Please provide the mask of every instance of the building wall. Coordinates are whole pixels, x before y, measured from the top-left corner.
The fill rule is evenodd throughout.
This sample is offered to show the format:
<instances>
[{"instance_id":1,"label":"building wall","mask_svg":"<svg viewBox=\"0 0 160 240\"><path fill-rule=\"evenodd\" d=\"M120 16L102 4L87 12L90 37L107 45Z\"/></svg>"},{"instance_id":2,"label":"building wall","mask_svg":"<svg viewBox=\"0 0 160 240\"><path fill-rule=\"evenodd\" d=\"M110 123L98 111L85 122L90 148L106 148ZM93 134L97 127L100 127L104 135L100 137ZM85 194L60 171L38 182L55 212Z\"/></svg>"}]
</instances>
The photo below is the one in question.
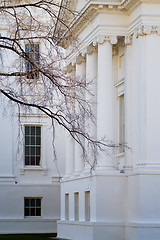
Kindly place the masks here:
<instances>
[{"instance_id":1,"label":"building wall","mask_svg":"<svg viewBox=\"0 0 160 240\"><path fill-rule=\"evenodd\" d=\"M57 128L56 132L57 140L55 144L58 160L55 160L53 156L52 136L51 123L45 116L40 117L36 116L32 113L31 115L21 117L21 122L18 121L18 112L9 105L9 111L1 104L0 113L1 111L0 122L0 133L1 137L0 156L0 213L0 233L40 233L57 232L57 226L56 222L60 217L60 178L65 166L63 162L65 150L65 146L62 140L63 133L62 129ZM42 157L40 166L24 166L24 124L38 125L42 125L42 149L41 153ZM41 198L41 217L24 217L24 198ZM8 100L4 99L2 102Z\"/></svg>"},{"instance_id":2,"label":"building wall","mask_svg":"<svg viewBox=\"0 0 160 240\"><path fill-rule=\"evenodd\" d=\"M126 147L125 152L122 148L110 150L108 155L99 154L97 158L97 166L91 175L85 163L79 170L79 176L75 175L74 163L77 162L77 155L72 151L73 160L71 163L66 157L66 165L70 165L71 172L64 177L61 184L61 219L58 223L58 236L69 238L76 240L88 239L93 240L101 239L106 240L142 240L159 239L160 231L159 206L158 200L160 193L158 186L160 178L159 165L159 109L159 76L160 74L158 65L160 48L160 37L159 33L160 17L159 13L160 5L157 1L129 1L130 5L126 5L125 11L118 10L114 5L109 5L106 3L94 5L91 14L91 7L81 18L85 15L86 22L83 25L83 20L78 22L79 26L74 28L79 40L79 52L72 51L67 62L76 66L76 75L90 77L94 82L95 89L93 91L97 105L95 110L96 122L96 129L92 130L97 138L107 136L107 139L119 143L121 139L122 130L121 119L121 98L123 95L124 101L124 107L125 141ZM90 193L90 220L88 221L84 218L85 206L84 196L87 186ZM74 200L74 193L79 193L79 212L84 216L77 220L74 216L74 209L76 204ZM65 219L65 196L66 192L70 196L69 201L69 219ZM74 59L80 59L80 56L84 57L81 63ZM71 143L70 148L74 149L74 143ZM92 159L91 155L88 159L92 164Z\"/></svg>"},{"instance_id":3,"label":"building wall","mask_svg":"<svg viewBox=\"0 0 160 240\"><path fill-rule=\"evenodd\" d=\"M55 131L53 130L51 120L46 116L37 110L20 107L12 101L10 101L0 92L0 233L38 233L57 232L57 227L56 222L60 217L60 179L64 173L65 165L65 147L64 130L55 124ZM19 96L23 96L27 101L32 99L35 103L35 96L42 101L42 96L44 92L41 76L39 73L39 79L31 79L24 77L1 77L0 82L0 88L7 90L10 89ZM25 125L30 126L41 126L41 159L39 165L30 164L25 166ZM2 72L10 73L16 71L26 71L26 61L13 52L1 48L0 57L0 68ZM3 14L3 10L0 17L1 21L1 32L2 36L14 38L16 24L10 14ZM33 200L36 198L41 199L41 216L25 216L25 206L24 199L29 198ZM38 19L40 15L39 24L45 26L48 22L47 13L44 17L42 9L35 11L30 7L31 15ZM37 37L33 42L39 45L40 55L49 57L50 48L46 47L45 41L39 41ZM25 24L28 15L22 7L21 10L16 9L16 17ZM23 37L36 36L29 29L27 33L23 30L22 32L20 29L19 36ZM26 39L20 43L25 52L25 45L31 42ZM36 31L37 36L41 34L40 29ZM38 84L32 84L32 81L36 82ZM54 153L55 148L57 159Z\"/></svg>"}]
</instances>

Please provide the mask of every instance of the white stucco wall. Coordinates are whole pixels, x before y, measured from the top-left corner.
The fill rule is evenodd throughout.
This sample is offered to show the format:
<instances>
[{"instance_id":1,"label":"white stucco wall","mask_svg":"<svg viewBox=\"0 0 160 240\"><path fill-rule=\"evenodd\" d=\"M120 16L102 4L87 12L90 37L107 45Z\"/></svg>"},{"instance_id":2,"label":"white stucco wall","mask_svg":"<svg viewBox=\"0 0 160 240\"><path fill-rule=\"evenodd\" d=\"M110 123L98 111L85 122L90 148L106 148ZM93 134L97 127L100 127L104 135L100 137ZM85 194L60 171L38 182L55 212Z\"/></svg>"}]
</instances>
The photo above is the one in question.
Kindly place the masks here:
<instances>
[{"instance_id":1,"label":"white stucco wall","mask_svg":"<svg viewBox=\"0 0 160 240\"><path fill-rule=\"evenodd\" d=\"M159 203L158 202L160 192L158 188L160 177L159 166L160 162L159 147L159 128L159 92L160 86L159 79L160 73L159 67L160 37L159 33L160 19L159 11L160 5L157 1L130 1L138 4L133 7L128 5L129 11L125 11L115 10L114 6L105 7L98 4L93 15L86 15L86 22L82 22L82 26L74 31L78 34L79 44L79 52L73 51L69 57L69 63L74 64L76 55L81 55L88 60L88 54L92 55L96 50L100 55L99 46L105 45L107 41L113 44L112 49L113 59L112 57L113 71L113 85L115 89L114 102L114 116L112 120L115 136L114 140L118 140L119 132L117 121L117 109L118 97L124 93L125 105L125 141L129 149L122 154L113 153L109 156L115 164L113 169L108 169L98 165L95 172L92 176L87 175L85 170L77 178L74 174L69 177L64 178L61 184L61 221L58 221L58 236L70 238L74 240L96 240L100 239L107 240L149 240L151 239L158 240L160 235ZM74 192L79 192L80 200L79 209L84 213L84 193L88 177L90 178L91 204L91 218L89 222L82 218L75 222L73 211L74 207L73 196ZM107 67L110 63L104 50L105 54L97 64L101 64L101 67L97 66L97 75L102 78L97 80L97 86L99 86L99 82L103 77L104 87L109 77L106 73L106 69L102 67L105 63ZM71 195L70 205L71 219L65 221L65 193ZM124 53L124 69L119 69L120 58ZM108 105L105 101L101 105L102 109ZM96 119L104 118L103 114L99 114ZM108 118L111 116L109 108L107 106ZM105 130L105 125L100 125L101 131ZM102 155L98 155L100 161L103 159ZM87 61L83 60L85 61L87 70ZM100 89L102 94L104 89ZM92 47L92 51L88 52Z\"/></svg>"}]
</instances>

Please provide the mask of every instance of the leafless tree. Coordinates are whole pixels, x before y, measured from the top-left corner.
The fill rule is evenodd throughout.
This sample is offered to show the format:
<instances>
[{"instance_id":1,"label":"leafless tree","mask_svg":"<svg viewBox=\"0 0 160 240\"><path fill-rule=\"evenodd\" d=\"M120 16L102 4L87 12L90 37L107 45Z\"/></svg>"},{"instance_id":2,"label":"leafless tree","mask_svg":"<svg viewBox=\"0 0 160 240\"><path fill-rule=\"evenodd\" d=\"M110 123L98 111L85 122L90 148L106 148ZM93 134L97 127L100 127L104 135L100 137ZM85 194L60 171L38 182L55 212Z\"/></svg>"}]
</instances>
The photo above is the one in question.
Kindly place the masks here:
<instances>
[{"instance_id":1,"label":"leafless tree","mask_svg":"<svg viewBox=\"0 0 160 240\"><path fill-rule=\"evenodd\" d=\"M52 119L53 127L57 123L67 130L74 140L80 144L82 148L84 156L86 155L84 141L87 143L88 147L94 151L98 149L105 151L106 148L115 148L116 146L111 142L100 139L93 139L84 127L84 118L90 119L94 123L94 116L92 110L92 102L88 101L84 98L84 91L89 91L88 85L85 80L79 79L75 81L75 77L71 75L67 75L64 69L65 56L63 49L57 45L61 40L65 41L63 32L68 30L73 38L70 28L70 20L76 17L78 13L68 8L67 1L49 0L0 0L0 20L1 24L0 37L0 93L13 102L17 104L19 108L34 109L39 113L45 114ZM94 161L92 168L96 165ZM68 21L66 16L69 16Z\"/></svg>"}]
</instances>

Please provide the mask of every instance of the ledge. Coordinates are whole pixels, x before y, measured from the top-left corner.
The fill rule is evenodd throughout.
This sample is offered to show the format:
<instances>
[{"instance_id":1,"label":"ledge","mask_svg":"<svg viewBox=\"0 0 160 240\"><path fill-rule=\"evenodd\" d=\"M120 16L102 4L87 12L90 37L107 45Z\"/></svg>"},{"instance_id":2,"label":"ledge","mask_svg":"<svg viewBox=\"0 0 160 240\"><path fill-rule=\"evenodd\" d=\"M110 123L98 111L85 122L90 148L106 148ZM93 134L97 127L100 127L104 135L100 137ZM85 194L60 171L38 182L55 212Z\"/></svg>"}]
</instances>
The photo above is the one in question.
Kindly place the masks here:
<instances>
[{"instance_id":1,"label":"ledge","mask_svg":"<svg viewBox=\"0 0 160 240\"><path fill-rule=\"evenodd\" d=\"M6 218L0 218L0 222L4 222L2 223L7 222L53 222L57 221L58 218L51 218L53 219L49 218L37 217L38 218L26 217L28 218L24 217L26 218L16 218L8 219L10 218L4 219Z\"/></svg>"},{"instance_id":2,"label":"ledge","mask_svg":"<svg viewBox=\"0 0 160 240\"><path fill-rule=\"evenodd\" d=\"M122 222L124 221L120 222L108 222L110 221L103 222L97 221L99 222L82 221L76 221L70 220L72 221L66 220L58 220L57 223L58 224L74 225L89 226L98 226L103 227L108 226L112 226L127 227L131 227L136 228L134 227L142 228L146 228L144 227L151 228L160 228L160 222Z\"/></svg>"},{"instance_id":3,"label":"ledge","mask_svg":"<svg viewBox=\"0 0 160 240\"><path fill-rule=\"evenodd\" d=\"M9 176L5 175L6 176L1 175L0 176L0 183L14 183L15 181L15 176L11 175L12 176L8 175Z\"/></svg>"},{"instance_id":4,"label":"ledge","mask_svg":"<svg viewBox=\"0 0 160 240\"><path fill-rule=\"evenodd\" d=\"M27 171L42 171L43 173L43 175L47 175L47 170L49 169L45 168L44 168L40 166L37 166L33 167L35 166L32 166L28 167L20 168L20 175L24 175L24 172Z\"/></svg>"}]
</instances>

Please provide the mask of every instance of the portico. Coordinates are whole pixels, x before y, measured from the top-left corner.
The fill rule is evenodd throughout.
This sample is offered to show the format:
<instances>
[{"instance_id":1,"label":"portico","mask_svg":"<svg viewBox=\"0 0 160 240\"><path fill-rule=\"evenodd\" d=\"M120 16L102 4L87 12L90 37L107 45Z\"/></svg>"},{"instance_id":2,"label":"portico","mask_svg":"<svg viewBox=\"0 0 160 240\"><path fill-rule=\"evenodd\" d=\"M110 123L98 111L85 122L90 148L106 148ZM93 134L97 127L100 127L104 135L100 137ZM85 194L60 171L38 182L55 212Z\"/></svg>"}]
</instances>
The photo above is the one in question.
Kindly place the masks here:
<instances>
[{"instance_id":1,"label":"portico","mask_svg":"<svg viewBox=\"0 0 160 240\"><path fill-rule=\"evenodd\" d=\"M160 160L158 151L159 147L159 118L158 109L159 89L160 85L157 77L160 73L156 63L160 60L159 54L160 50L160 17L159 13L160 5L156 0L151 2L140 0L130 0L111 4L107 1L102 4L92 1L87 4L77 4L77 9L83 6L82 14L78 17L73 26L74 31L79 41L78 51L71 51L68 60L68 64L74 65L75 76L92 83L89 89L92 94L84 93L85 99L93 101L93 111L95 119L95 124L91 124L85 117L84 123L91 136L96 139L101 139L105 137L109 146L106 154L94 151L88 152L87 161L82 158L81 150L78 145L73 142L70 149L74 149L74 155L72 163L72 173L62 179L61 188L61 204L62 214L61 219L58 223L58 236L70 238L74 240L148 240L152 239L158 240L160 232L160 214L157 200L160 194L156 187L160 182ZM69 216L67 220L64 213L67 207L64 200L67 193ZM96 164L94 169L90 175L90 166L87 162Z\"/></svg>"}]
</instances>

